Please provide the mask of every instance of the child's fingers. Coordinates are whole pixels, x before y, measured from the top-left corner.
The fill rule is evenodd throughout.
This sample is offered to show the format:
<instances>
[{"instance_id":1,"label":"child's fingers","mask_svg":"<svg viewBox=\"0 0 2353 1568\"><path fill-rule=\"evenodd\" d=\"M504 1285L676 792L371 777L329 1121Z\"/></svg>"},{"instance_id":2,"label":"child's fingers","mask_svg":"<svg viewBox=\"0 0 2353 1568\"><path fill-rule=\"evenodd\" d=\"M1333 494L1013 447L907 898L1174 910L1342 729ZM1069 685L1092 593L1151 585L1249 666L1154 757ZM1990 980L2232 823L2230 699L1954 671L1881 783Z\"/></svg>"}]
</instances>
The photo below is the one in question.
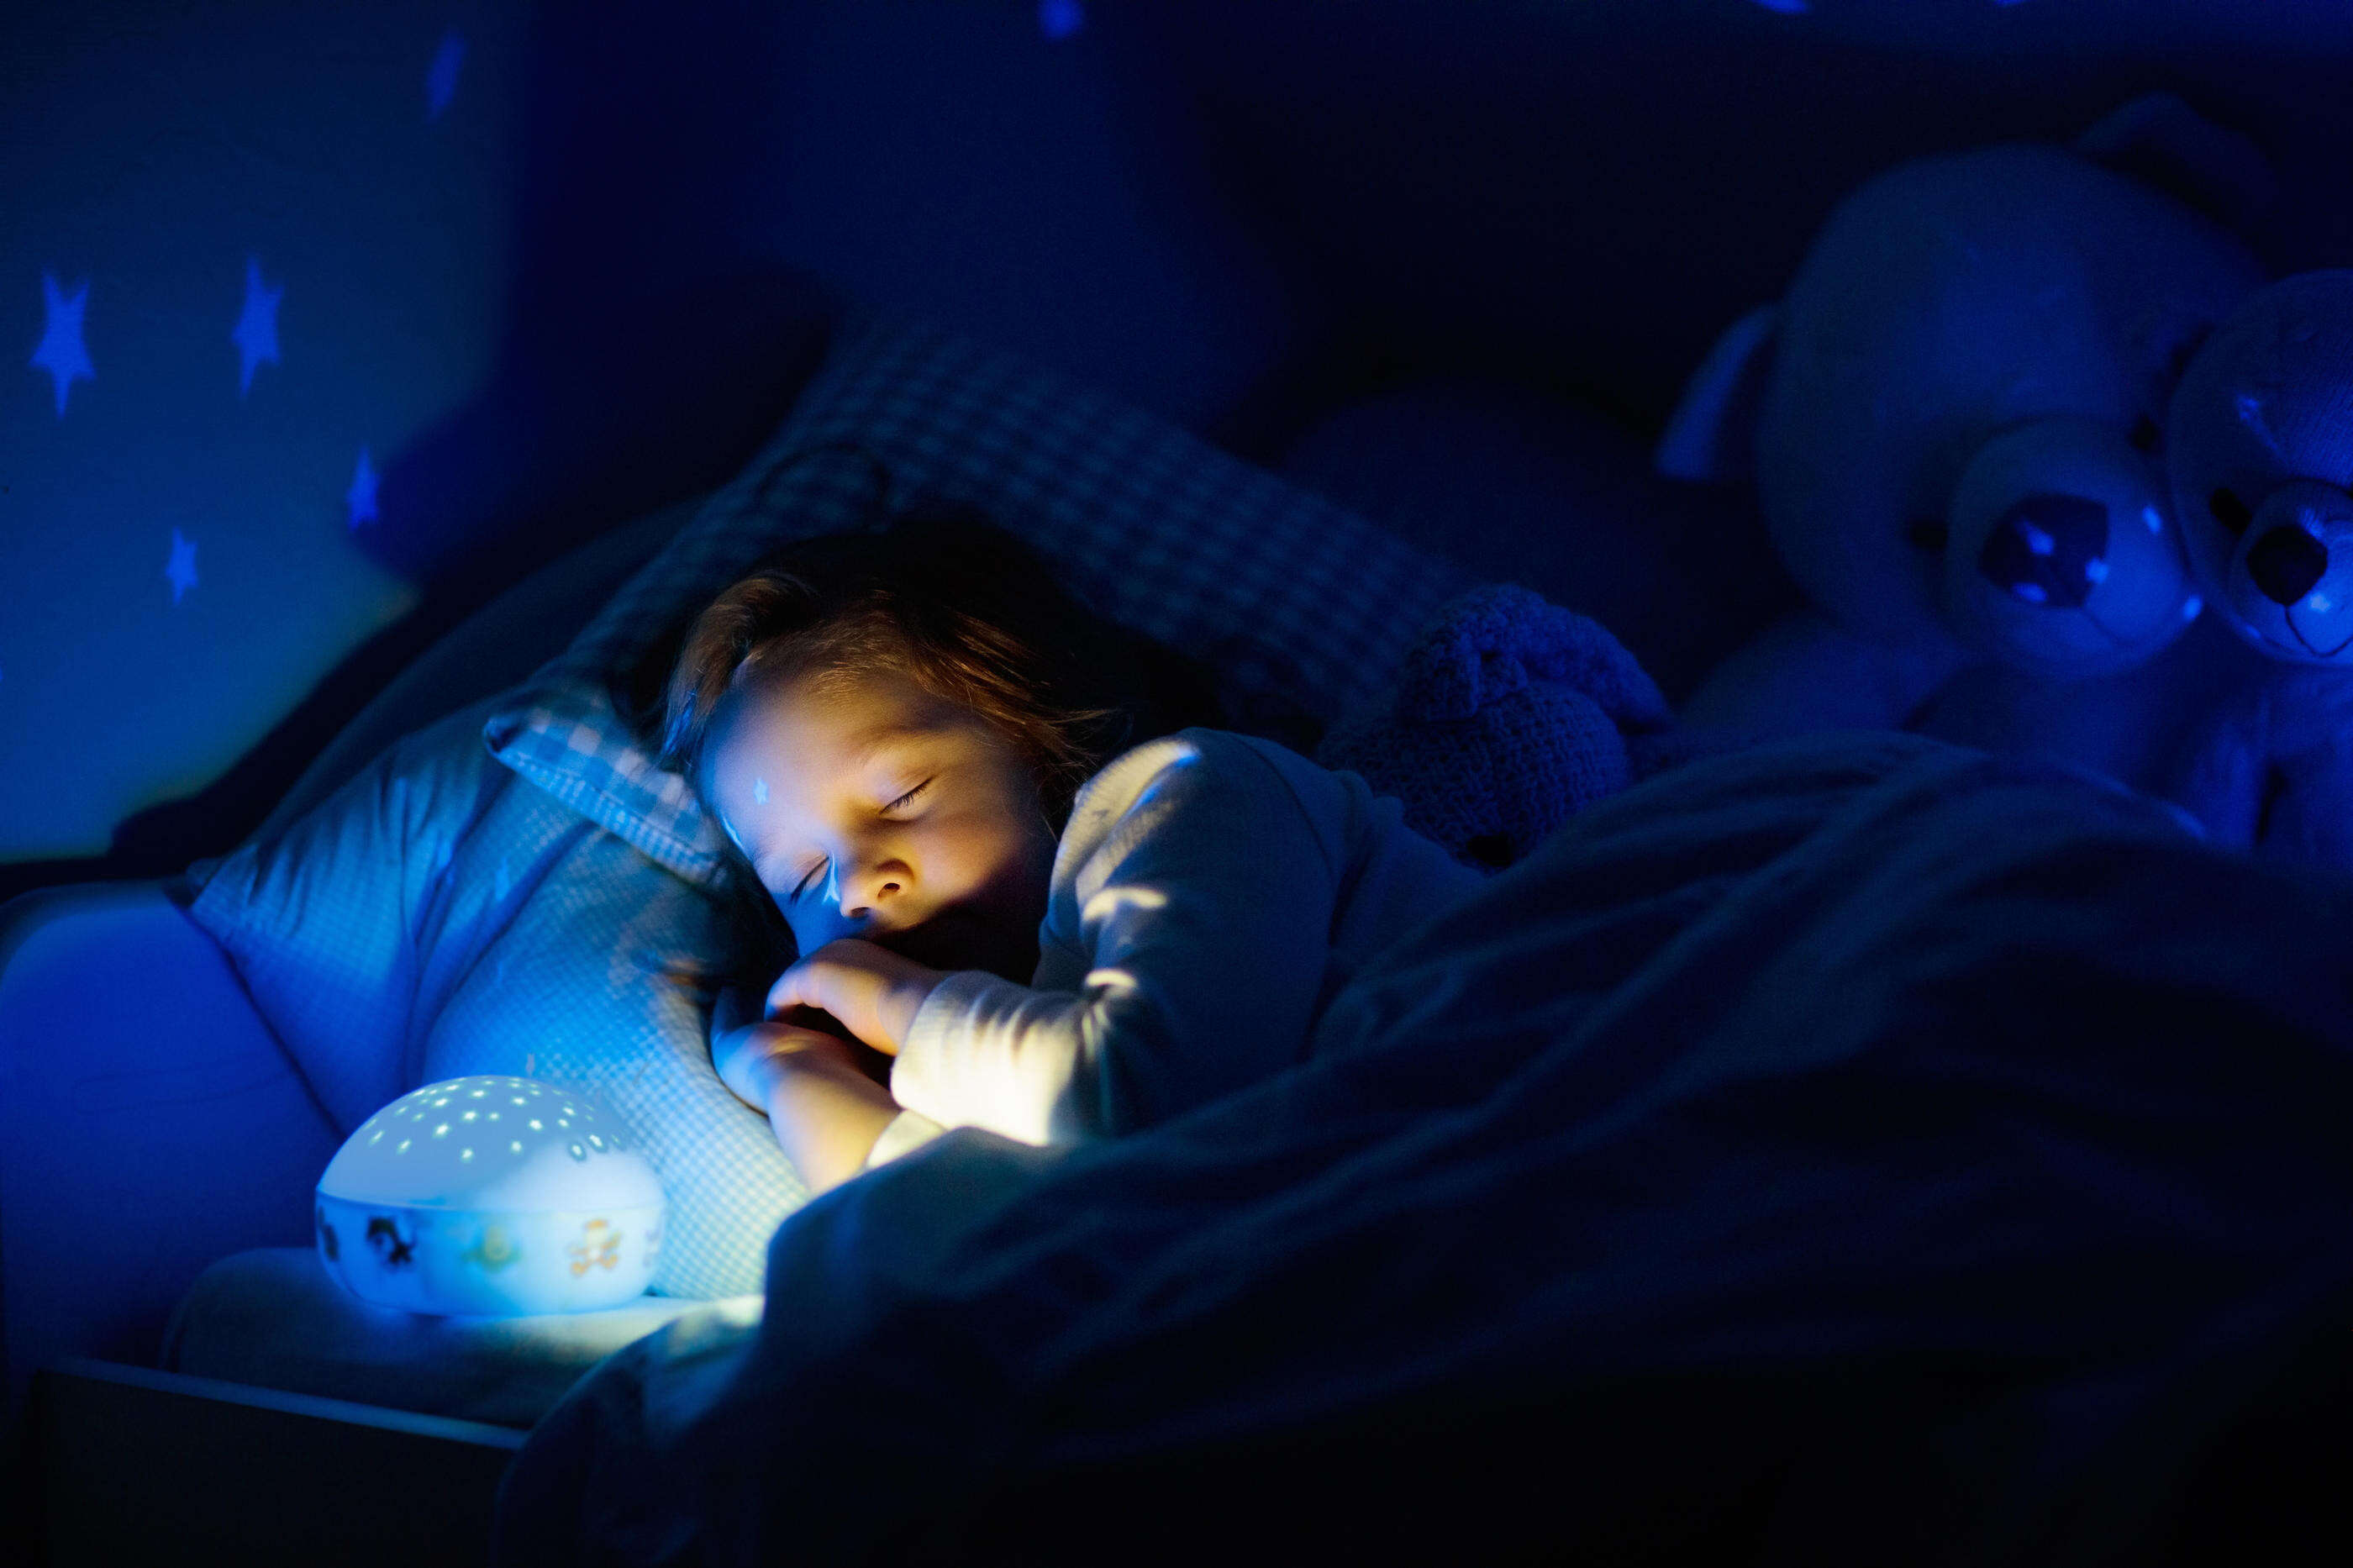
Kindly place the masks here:
<instances>
[{"instance_id":1,"label":"child's fingers","mask_svg":"<svg viewBox=\"0 0 2353 1568\"><path fill-rule=\"evenodd\" d=\"M827 984L828 967L819 955L812 955L799 961L785 971L772 987L767 996L766 1012L771 1018L794 1006L807 1006L828 1012L834 1011L826 999L833 988Z\"/></svg>"},{"instance_id":2,"label":"child's fingers","mask_svg":"<svg viewBox=\"0 0 2353 1568\"><path fill-rule=\"evenodd\" d=\"M765 999L765 1015L772 1020L788 1008L798 1004L794 998L795 969L787 969L772 985Z\"/></svg>"}]
</instances>

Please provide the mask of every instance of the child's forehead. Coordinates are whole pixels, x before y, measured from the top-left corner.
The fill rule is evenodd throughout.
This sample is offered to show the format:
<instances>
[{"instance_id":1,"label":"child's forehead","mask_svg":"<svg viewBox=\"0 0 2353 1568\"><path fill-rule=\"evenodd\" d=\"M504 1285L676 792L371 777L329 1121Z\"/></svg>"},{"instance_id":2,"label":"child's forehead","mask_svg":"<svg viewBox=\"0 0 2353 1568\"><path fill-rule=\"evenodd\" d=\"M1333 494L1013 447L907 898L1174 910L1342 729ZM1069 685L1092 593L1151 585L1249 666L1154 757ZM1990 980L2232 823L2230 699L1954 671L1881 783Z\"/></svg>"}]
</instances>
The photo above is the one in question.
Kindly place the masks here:
<instances>
[{"instance_id":1,"label":"child's forehead","mask_svg":"<svg viewBox=\"0 0 2353 1568\"><path fill-rule=\"evenodd\" d=\"M860 707L839 702L748 700L721 716L706 755L715 803L730 833L765 837L769 826L781 828L812 813L830 816L838 796L892 785L911 761L925 766L972 727L970 717L950 704L935 703Z\"/></svg>"},{"instance_id":2,"label":"child's forehead","mask_svg":"<svg viewBox=\"0 0 2353 1568\"><path fill-rule=\"evenodd\" d=\"M728 706L797 718L812 716L840 724L871 717L875 723L933 723L936 711L948 707L909 672L893 667L765 666L755 658L745 659L731 676L726 701Z\"/></svg>"}]
</instances>

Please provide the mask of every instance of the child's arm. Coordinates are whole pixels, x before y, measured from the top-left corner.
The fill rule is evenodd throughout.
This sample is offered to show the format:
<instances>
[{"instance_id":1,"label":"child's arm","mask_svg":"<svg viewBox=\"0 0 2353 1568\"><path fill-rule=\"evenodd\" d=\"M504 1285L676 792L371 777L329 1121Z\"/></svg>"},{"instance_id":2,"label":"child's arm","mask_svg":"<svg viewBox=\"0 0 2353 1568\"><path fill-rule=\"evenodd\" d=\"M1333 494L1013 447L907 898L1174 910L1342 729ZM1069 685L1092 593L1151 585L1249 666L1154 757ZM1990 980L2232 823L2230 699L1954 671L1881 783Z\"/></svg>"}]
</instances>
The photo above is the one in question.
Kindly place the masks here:
<instances>
[{"instance_id":1,"label":"child's arm","mask_svg":"<svg viewBox=\"0 0 2353 1568\"><path fill-rule=\"evenodd\" d=\"M891 1086L899 1103L944 1125L974 1125L1032 1143L1058 1142L1152 1125L1282 1069L1300 1058L1328 967L1351 814L1371 806L1362 784L1238 736L1194 731L1137 748L1089 784L1071 816L1058 860L1036 988L973 971L950 974L930 986L902 1033Z\"/></svg>"}]
</instances>

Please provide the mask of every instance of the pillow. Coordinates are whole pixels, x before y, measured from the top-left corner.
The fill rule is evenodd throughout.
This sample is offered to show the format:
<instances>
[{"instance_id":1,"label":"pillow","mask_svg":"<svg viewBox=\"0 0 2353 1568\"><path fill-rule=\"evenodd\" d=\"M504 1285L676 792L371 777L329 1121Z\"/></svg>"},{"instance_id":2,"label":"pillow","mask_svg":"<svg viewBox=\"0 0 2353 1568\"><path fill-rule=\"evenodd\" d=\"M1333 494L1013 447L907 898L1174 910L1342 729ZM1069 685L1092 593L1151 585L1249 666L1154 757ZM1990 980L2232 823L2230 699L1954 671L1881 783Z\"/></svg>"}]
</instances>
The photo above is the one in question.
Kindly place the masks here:
<instances>
[{"instance_id":1,"label":"pillow","mask_svg":"<svg viewBox=\"0 0 2353 1568\"><path fill-rule=\"evenodd\" d=\"M680 777L657 766L616 706L614 689L711 598L781 541L857 525L918 491L978 507L1058 562L1072 585L1107 615L1322 719L1379 689L1417 626L1461 583L1460 573L1350 515L1118 402L940 332L866 317L845 321L826 363L765 449L529 683L405 739L308 816L218 864L192 911L229 952L261 1009L344 1132L409 1087L470 1073L510 1073L582 1084L610 1100L659 1171L671 1206L657 1290L712 1297L760 1289L766 1237L807 1194L761 1117L726 1091L708 1065L710 976L735 937L720 915L721 844Z\"/></svg>"},{"instance_id":2,"label":"pillow","mask_svg":"<svg viewBox=\"0 0 2353 1568\"><path fill-rule=\"evenodd\" d=\"M670 1207L654 1289L669 1296L716 1297L759 1290L767 1237L807 1194L761 1115L734 1099L711 1070L706 1040L712 965L730 940L713 900L491 759L479 738L494 697L408 736L284 832L246 845L213 868L189 913L226 948L260 1010L343 1133L417 1083L470 1073L509 1073L585 1086L611 1102L660 1176Z\"/></svg>"},{"instance_id":3,"label":"pillow","mask_svg":"<svg viewBox=\"0 0 2353 1568\"><path fill-rule=\"evenodd\" d=\"M1465 581L1461 572L1353 515L1112 398L936 330L857 314L843 323L827 360L769 444L561 655L487 719L483 738L499 760L680 876L704 884L717 880L723 846L681 777L659 767L616 707L615 688L712 597L781 542L856 526L919 493L976 507L1054 560L1071 587L1111 618L1261 689L1265 698L1325 721L1380 690L1417 628Z\"/></svg>"}]
</instances>

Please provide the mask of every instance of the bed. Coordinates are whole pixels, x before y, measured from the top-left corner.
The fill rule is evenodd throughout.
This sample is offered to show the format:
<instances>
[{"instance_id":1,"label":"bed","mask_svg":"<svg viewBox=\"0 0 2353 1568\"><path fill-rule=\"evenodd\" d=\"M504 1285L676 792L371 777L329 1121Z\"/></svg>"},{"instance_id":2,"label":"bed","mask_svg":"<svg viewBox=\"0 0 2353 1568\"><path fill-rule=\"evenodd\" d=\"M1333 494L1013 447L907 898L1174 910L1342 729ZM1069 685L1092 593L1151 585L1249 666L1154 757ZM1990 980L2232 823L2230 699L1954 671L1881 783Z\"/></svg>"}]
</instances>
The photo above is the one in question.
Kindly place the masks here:
<instances>
[{"instance_id":1,"label":"bed","mask_svg":"<svg viewBox=\"0 0 2353 1568\"><path fill-rule=\"evenodd\" d=\"M418 668L237 852L164 886L41 895L11 907L0 951L0 1233L10 1378L74 1353L534 1430L506 1481L498 1551L509 1562L1185 1561L1209 1555L1727 1561L2128 1561L2277 1519L2343 1531L2302 1477L2341 1458L2353 1059L2345 946L2353 888L2211 849L2169 812L2084 775L1895 735L1841 735L1699 756L1599 805L1343 993L1300 1069L1145 1136L1054 1157L965 1131L814 1203L705 1059L717 842L630 719L630 679L681 615L791 531L851 526L913 489L981 506L1034 541L1112 615L1216 667L1237 714L1307 730L1377 693L1419 621L1464 584L1461 574L1342 510L1089 391L919 325L853 319L774 440L729 487L601 542ZM317 1286L309 1187L347 1130L417 1082L477 1070L563 1078L606 1094L660 1169L677 1226L653 1298L560 1330L379 1316Z\"/></svg>"}]
</instances>

